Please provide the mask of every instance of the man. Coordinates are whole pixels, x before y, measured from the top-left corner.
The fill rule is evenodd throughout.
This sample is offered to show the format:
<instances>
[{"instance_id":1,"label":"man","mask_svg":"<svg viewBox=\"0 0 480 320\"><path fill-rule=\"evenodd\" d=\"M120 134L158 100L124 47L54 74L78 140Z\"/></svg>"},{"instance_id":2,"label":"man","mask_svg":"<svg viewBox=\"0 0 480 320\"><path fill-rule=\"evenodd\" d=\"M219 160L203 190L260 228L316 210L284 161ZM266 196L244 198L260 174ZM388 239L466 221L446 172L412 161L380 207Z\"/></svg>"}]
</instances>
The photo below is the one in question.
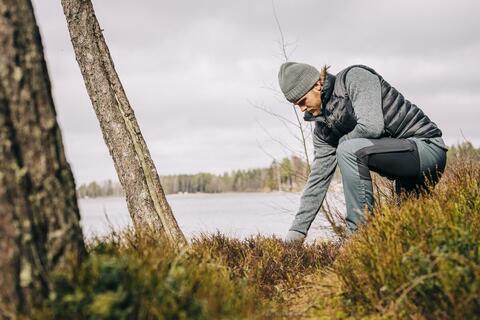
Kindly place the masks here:
<instances>
[{"instance_id":1,"label":"man","mask_svg":"<svg viewBox=\"0 0 480 320\"><path fill-rule=\"evenodd\" d=\"M286 241L303 241L325 197L329 185L338 163L341 172L346 204L346 217L348 233L353 233L365 221L364 210L372 211L374 201L370 169L394 181L397 192L418 192L424 188L428 182L436 183L445 167L447 149L441 137L441 130L417 106L411 103L400 93L371 68L359 65L347 67L335 76L327 72L327 66L320 72L311 65L293 62L288 62L281 65L278 77L281 89L288 101L297 105L304 114L304 119L315 123L313 139L314 147L314 157L311 170L301 200L301 205L287 234Z\"/></svg>"}]
</instances>

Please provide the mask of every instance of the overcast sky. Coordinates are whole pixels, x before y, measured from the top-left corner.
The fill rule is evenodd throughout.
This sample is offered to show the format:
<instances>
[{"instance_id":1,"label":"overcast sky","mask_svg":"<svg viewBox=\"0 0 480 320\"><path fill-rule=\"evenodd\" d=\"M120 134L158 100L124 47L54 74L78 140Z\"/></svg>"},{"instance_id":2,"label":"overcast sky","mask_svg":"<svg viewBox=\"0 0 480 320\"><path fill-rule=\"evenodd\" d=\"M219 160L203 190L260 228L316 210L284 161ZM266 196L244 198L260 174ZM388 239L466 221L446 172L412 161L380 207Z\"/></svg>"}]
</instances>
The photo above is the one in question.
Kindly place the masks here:
<instances>
[{"instance_id":1,"label":"overcast sky","mask_svg":"<svg viewBox=\"0 0 480 320\"><path fill-rule=\"evenodd\" d=\"M160 174L208 172L221 173L234 169L268 166L274 157L289 155L290 151L277 140L298 151L300 147L284 125L274 117L252 106L262 105L293 120L295 116L290 106L278 99L277 73L282 57L278 42L280 38L270 0L219 1L142 1L100 0L93 3L117 69ZM276 10L289 46L290 60L310 63L319 67L327 62L333 74L352 64L365 64L371 66L410 100L419 106L441 128L446 143L453 144L463 140L462 134L476 145L480 145L480 89L480 1L443 1L396 0L392 1L304 1L275 0ZM106 147L72 50L60 1L34 0L37 20L41 31L60 125L62 129L66 152L78 184L94 180L117 179L113 163Z\"/></svg>"}]
</instances>

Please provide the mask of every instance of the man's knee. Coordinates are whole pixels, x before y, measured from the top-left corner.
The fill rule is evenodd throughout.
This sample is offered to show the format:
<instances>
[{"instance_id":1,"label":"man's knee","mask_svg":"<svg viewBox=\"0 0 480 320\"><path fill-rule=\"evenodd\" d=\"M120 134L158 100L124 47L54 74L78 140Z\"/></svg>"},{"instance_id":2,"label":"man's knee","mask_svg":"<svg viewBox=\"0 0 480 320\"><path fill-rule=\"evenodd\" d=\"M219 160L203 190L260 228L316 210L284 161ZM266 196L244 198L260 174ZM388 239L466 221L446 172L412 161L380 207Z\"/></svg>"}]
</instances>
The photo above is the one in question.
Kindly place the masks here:
<instances>
[{"instance_id":1,"label":"man's knee","mask_svg":"<svg viewBox=\"0 0 480 320\"><path fill-rule=\"evenodd\" d=\"M352 139L346 140L340 143L337 148L336 152L337 156L337 160L340 162L344 161L348 159L356 159L356 153L361 149L374 144L368 139L362 138Z\"/></svg>"}]
</instances>

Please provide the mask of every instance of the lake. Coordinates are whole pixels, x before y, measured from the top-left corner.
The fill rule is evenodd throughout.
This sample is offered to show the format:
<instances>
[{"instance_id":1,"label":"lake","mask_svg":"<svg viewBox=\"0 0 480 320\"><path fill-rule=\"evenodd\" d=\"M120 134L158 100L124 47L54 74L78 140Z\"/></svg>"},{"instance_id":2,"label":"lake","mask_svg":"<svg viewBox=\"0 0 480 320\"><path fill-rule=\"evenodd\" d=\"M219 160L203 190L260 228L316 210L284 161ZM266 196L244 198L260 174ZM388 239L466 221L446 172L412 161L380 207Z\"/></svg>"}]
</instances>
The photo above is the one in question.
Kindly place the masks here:
<instances>
[{"instance_id":1,"label":"lake","mask_svg":"<svg viewBox=\"0 0 480 320\"><path fill-rule=\"evenodd\" d=\"M180 227L186 236L190 238L201 233L213 233L218 231L232 237L243 238L257 234L278 236L283 238L288 230L299 205L300 193L275 192L271 193L230 193L208 194L176 194L166 196ZM116 230L121 229L131 224L125 199L121 197L109 197L107 198L98 198L80 199L79 203L84 233L88 237L95 235L106 235L109 231L109 221ZM310 230L306 241L311 241L318 238L327 238L332 235L325 231L326 221L319 212ZM329 192L327 199L330 204L344 211L342 195L338 192Z\"/></svg>"}]
</instances>

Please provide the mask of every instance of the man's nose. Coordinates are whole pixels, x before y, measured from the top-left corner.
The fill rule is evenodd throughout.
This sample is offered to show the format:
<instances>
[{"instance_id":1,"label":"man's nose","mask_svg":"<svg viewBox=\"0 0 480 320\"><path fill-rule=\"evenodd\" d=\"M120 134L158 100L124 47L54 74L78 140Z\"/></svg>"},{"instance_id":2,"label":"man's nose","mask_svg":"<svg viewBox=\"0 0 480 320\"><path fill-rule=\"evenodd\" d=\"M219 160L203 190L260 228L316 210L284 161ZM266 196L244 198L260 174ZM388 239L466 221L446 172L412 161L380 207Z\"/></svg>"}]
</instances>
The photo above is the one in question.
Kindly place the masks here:
<instances>
[{"instance_id":1,"label":"man's nose","mask_svg":"<svg viewBox=\"0 0 480 320\"><path fill-rule=\"evenodd\" d=\"M303 106L300 106L300 110L303 112L304 112L308 109L307 108L304 104Z\"/></svg>"}]
</instances>

